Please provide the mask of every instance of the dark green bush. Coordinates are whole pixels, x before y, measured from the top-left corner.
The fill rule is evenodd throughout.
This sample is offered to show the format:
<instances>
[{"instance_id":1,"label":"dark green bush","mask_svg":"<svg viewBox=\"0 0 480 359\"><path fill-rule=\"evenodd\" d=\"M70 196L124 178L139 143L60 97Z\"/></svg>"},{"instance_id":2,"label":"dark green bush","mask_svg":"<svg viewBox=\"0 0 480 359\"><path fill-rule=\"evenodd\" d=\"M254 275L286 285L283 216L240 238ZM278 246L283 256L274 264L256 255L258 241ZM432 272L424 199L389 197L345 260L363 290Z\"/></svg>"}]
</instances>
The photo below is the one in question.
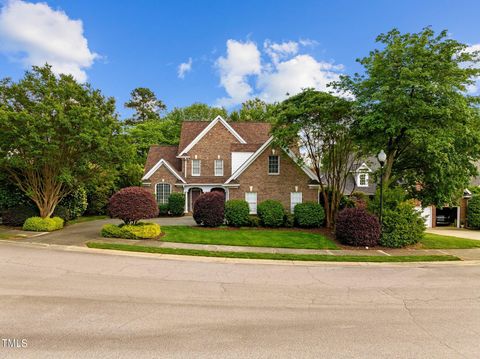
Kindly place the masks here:
<instances>
[{"instance_id":1,"label":"dark green bush","mask_svg":"<svg viewBox=\"0 0 480 359\"><path fill-rule=\"evenodd\" d=\"M159 216L167 216L169 213L169 208L168 204L160 204L158 205L159 211Z\"/></svg>"},{"instance_id":2,"label":"dark green bush","mask_svg":"<svg viewBox=\"0 0 480 359\"><path fill-rule=\"evenodd\" d=\"M362 208L346 208L339 212L336 220L335 233L337 240L344 244L355 246L367 246L372 247L378 244L381 233L380 223L377 217L371 214Z\"/></svg>"},{"instance_id":3,"label":"dark green bush","mask_svg":"<svg viewBox=\"0 0 480 359\"><path fill-rule=\"evenodd\" d=\"M248 225L251 227L259 227L260 225L260 220L258 216L256 215L249 215L249 221Z\"/></svg>"},{"instance_id":4,"label":"dark green bush","mask_svg":"<svg viewBox=\"0 0 480 359\"><path fill-rule=\"evenodd\" d=\"M285 211L284 218L284 227L290 228L294 226L295 222L295 220L294 215L287 211Z\"/></svg>"},{"instance_id":5,"label":"dark green bush","mask_svg":"<svg viewBox=\"0 0 480 359\"><path fill-rule=\"evenodd\" d=\"M35 206L33 202L16 186L6 179L0 179L0 212L1 212L9 208L21 206Z\"/></svg>"},{"instance_id":6,"label":"dark green bush","mask_svg":"<svg viewBox=\"0 0 480 359\"><path fill-rule=\"evenodd\" d=\"M38 216L39 212L37 208L30 205L21 205L12 207L2 212L2 223L5 225L18 227L23 225L27 218Z\"/></svg>"},{"instance_id":7,"label":"dark green bush","mask_svg":"<svg viewBox=\"0 0 480 359\"><path fill-rule=\"evenodd\" d=\"M183 216L185 211L185 197L184 193L176 192L172 193L171 193L168 199L168 210L171 216Z\"/></svg>"},{"instance_id":8,"label":"dark green bush","mask_svg":"<svg viewBox=\"0 0 480 359\"><path fill-rule=\"evenodd\" d=\"M467 214L467 226L470 228L475 229L479 229L480 227L480 195L475 195L468 201Z\"/></svg>"},{"instance_id":9,"label":"dark green bush","mask_svg":"<svg viewBox=\"0 0 480 359\"><path fill-rule=\"evenodd\" d=\"M53 216L62 218L65 221L63 222L67 222L71 219L70 217L70 213L69 209L63 206L59 205L57 205L54 211Z\"/></svg>"},{"instance_id":10,"label":"dark green bush","mask_svg":"<svg viewBox=\"0 0 480 359\"><path fill-rule=\"evenodd\" d=\"M67 213L68 218L64 218L67 220L71 220L75 219L79 217L84 213L87 208L87 193L83 187L79 187L74 191L66 196L60 201L58 205L65 208L68 214Z\"/></svg>"},{"instance_id":11,"label":"dark green bush","mask_svg":"<svg viewBox=\"0 0 480 359\"><path fill-rule=\"evenodd\" d=\"M383 206L384 210L389 209L395 210L401 203L405 202L406 198L406 193L404 189L400 187L395 187L393 188L385 188L383 195ZM380 212L380 189L378 188L374 197L372 200L368 202L367 207L370 212L375 214L378 216Z\"/></svg>"},{"instance_id":12,"label":"dark green bush","mask_svg":"<svg viewBox=\"0 0 480 359\"><path fill-rule=\"evenodd\" d=\"M250 222L249 217L249 207L248 203L244 200L228 200L225 204L225 217L227 225L235 227L247 226Z\"/></svg>"},{"instance_id":13,"label":"dark green bush","mask_svg":"<svg viewBox=\"0 0 480 359\"><path fill-rule=\"evenodd\" d=\"M383 214L383 228L381 237L379 243L385 247L398 248L417 243L423 236L425 229L425 223L419 212L415 210L414 205L408 202L400 203L395 210L390 209L386 209Z\"/></svg>"},{"instance_id":14,"label":"dark green bush","mask_svg":"<svg viewBox=\"0 0 480 359\"><path fill-rule=\"evenodd\" d=\"M267 200L260 203L257 208L258 215L262 224L263 225L269 227L279 227L283 225L284 221L284 212L285 210L281 202L274 200Z\"/></svg>"},{"instance_id":15,"label":"dark green bush","mask_svg":"<svg viewBox=\"0 0 480 359\"><path fill-rule=\"evenodd\" d=\"M325 213L323 207L319 204L312 202L306 202L304 203L300 203L295 206L294 211L295 224L300 227L307 228L311 228L318 227L322 226L325 218Z\"/></svg>"}]
</instances>

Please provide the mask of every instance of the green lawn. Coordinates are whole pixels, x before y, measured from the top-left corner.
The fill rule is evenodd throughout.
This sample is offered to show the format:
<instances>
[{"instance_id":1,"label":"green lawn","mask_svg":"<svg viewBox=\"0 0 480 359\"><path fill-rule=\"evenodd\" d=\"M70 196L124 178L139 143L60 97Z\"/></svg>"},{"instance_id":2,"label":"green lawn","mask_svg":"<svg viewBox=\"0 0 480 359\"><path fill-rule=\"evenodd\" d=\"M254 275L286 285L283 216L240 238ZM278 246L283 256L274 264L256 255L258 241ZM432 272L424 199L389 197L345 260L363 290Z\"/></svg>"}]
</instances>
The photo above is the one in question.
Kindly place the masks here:
<instances>
[{"instance_id":1,"label":"green lawn","mask_svg":"<svg viewBox=\"0 0 480 359\"><path fill-rule=\"evenodd\" d=\"M445 236L436 234L429 233L425 233L424 238L420 242L420 247L426 249L461 249L476 248L480 248L480 241L478 240L467 239L449 236Z\"/></svg>"},{"instance_id":2,"label":"green lawn","mask_svg":"<svg viewBox=\"0 0 480 359\"><path fill-rule=\"evenodd\" d=\"M97 215L95 216L85 216L79 217L76 219L69 221L68 224L72 224L81 223L98 220L105 219L109 217L105 215Z\"/></svg>"},{"instance_id":3,"label":"green lawn","mask_svg":"<svg viewBox=\"0 0 480 359\"><path fill-rule=\"evenodd\" d=\"M245 228L237 229L210 229L182 226L162 226L162 231L166 234L160 239L167 242L173 242L203 244L262 247L295 248L308 249L338 249L337 245L321 234L317 233L286 230L274 230Z\"/></svg>"},{"instance_id":4,"label":"green lawn","mask_svg":"<svg viewBox=\"0 0 480 359\"><path fill-rule=\"evenodd\" d=\"M105 249L138 252L182 255L212 257L255 259L286 260L307 261L349 262L417 262L440 261L456 261L461 260L457 257L448 255L403 256L361 256L343 255L345 256L306 254L291 254L269 253L237 252L196 250L172 248L152 247L135 245L108 243L88 242L87 245L90 248Z\"/></svg>"}]
</instances>

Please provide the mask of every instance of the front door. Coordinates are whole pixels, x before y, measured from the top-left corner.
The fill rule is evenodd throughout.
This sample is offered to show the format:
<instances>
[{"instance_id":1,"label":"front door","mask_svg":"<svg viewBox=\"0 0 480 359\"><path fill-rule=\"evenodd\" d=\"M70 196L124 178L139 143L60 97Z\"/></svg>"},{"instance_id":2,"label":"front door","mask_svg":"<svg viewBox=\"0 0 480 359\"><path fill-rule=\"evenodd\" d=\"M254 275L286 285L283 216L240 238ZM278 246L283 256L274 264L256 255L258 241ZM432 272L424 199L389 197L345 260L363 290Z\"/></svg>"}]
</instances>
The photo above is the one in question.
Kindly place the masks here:
<instances>
[{"instance_id":1,"label":"front door","mask_svg":"<svg viewBox=\"0 0 480 359\"><path fill-rule=\"evenodd\" d=\"M198 197L204 192L199 188L192 188L190 191L190 211L193 212L193 206Z\"/></svg>"}]
</instances>

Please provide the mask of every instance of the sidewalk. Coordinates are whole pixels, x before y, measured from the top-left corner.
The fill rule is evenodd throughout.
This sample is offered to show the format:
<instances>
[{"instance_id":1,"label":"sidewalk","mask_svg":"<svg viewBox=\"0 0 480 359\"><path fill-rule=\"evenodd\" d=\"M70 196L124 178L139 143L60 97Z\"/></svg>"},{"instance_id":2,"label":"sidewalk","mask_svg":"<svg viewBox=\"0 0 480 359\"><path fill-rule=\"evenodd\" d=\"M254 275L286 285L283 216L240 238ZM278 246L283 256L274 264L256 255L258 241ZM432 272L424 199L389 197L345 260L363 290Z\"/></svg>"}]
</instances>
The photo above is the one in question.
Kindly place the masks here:
<instances>
[{"instance_id":1,"label":"sidewalk","mask_svg":"<svg viewBox=\"0 0 480 359\"><path fill-rule=\"evenodd\" d=\"M100 238L89 242L107 243L126 244L151 247L176 248L212 251L241 252L271 253L288 254L314 254L338 256L342 256L346 255L353 256L393 256L452 255L466 261L473 260L480 260L480 248L474 249L384 249L380 250L374 248L370 249L348 250L326 250L304 249L277 248L217 245L197 244L142 240L115 239L111 238Z\"/></svg>"},{"instance_id":2,"label":"sidewalk","mask_svg":"<svg viewBox=\"0 0 480 359\"><path fill-rule=\"evenodd\" d=\"M474 230L461 228L443 227L438 227L434 228L427 228L426 233L436 234L440 235L456 237L476 240L480 240L480 230Z\"/></svg>"}]
</instances>

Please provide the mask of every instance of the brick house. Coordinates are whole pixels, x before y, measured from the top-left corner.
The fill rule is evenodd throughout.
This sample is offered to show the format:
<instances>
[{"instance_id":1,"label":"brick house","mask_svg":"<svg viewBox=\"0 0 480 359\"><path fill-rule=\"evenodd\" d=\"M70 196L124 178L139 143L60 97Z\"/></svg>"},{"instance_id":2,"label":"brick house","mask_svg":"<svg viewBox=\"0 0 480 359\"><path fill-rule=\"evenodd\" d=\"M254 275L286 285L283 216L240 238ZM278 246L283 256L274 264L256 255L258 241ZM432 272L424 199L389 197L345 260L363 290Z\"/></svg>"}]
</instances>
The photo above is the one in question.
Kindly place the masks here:
<instances>
[{"instance_id":1,"label":"brick house","mask_svg":"<svg viewBox=\"0 0 480 359\"><path fill-rule=\"evenodd\" d=\"M258 203L268 199L279 200L287 209L292 210L297 203L309 201L318 201L318 184L315 174L307 167L298 164L296 154L291 149L281 149L274 145L270 132L271 126L267 123L229 123L219 116L210 122L202 121L190 121L182 122L179 146L151 146L147 157L142 184L154 194L159 204L166 203L171 192L185 192L185 206L186 212L192 211L193 204L201 193L216 191L223 193L226 199L245 199L249 204L251 213L255 214Z\"/></svg>"}]
</instances>

